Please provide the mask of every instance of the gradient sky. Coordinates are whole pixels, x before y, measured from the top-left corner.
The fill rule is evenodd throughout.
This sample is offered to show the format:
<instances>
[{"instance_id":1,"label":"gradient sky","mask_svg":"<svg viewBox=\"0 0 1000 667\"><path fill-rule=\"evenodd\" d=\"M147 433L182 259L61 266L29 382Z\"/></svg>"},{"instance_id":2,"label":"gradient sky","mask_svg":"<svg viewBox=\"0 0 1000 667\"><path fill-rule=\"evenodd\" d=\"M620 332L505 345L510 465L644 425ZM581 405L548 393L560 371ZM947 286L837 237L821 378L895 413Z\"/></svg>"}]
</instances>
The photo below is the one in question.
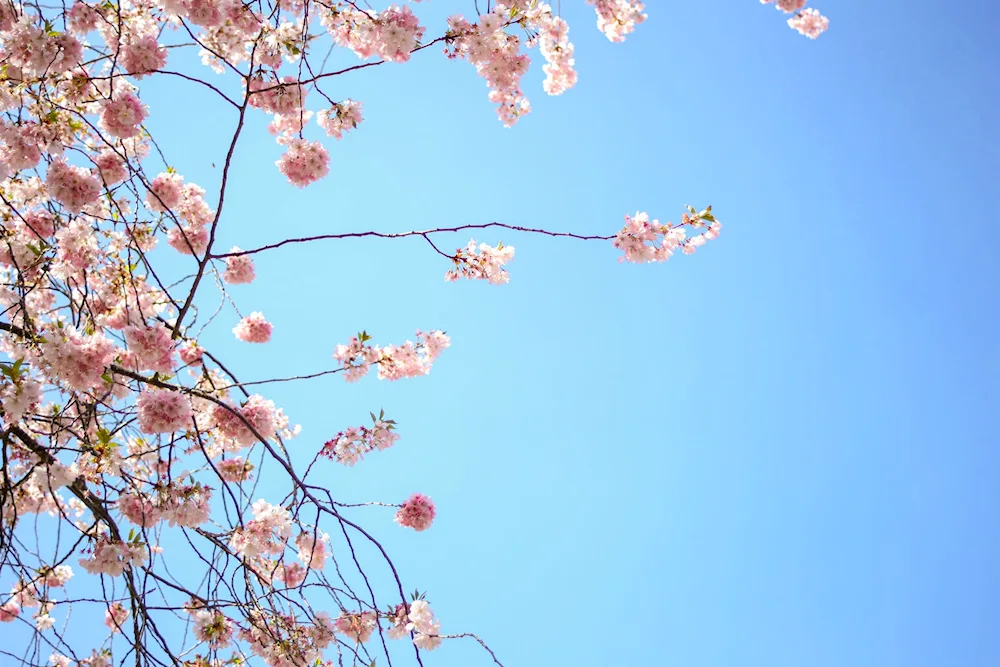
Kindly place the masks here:
<instances>
[{"instance_id":1,"label":"gradient sky","mask_svg":"<svg viewBox=\"0 0 1000 667\"><path fill-rule=\"evenodd\" d=\"M272 165L281 153L257 112L236 155L220 244L249 248L286 237L345 231L398 231L490 221L587 233L613 234L628 211L676 221L685 205L711 206L725 226L719 241L660 266L620 265L611 245L487 232L474 238L517 247L509 286L443 282L447 264L420 241L334 241L276 251L257 260L258 282L232 290L243 313L260 309L276 327L266 349L232 342L234 312L224 311L210 338L248 378L328 369L334 346L364 328L381 344L402 342L417 329L444 328L454 341L428 377L392 384L370 377L353 386L336 377L267 390L304 431L291 445L311 453L329 436L382 408L400 424L399 445L350 469L326 466L328 484L340 501L400 501L415 490L432 496L440 512L432 530L419 534L393 526L389 509L360 509L356 514L389 548L408 588L426 590L445 632L477 631L509 667L643 665L698 667L986 667L1000 664L1000 425L996 308L1000 156L996 120L999 11L993 3L823 3L832 28L815 43L786 28L782 14L755 2L653 2L647 22L622 45L606 41L583 2L562 2L576 48L579 85L559 98L544 96L537 66L524 80L535 110L511 131L500 126L473 67L427 51L406 65L387 65L340 77L326 91L365 102L365 124L331 149L331 175L302 192L287 184ZM184 81L145 84L153 132L179 171L212 192L234 117L214 103L200 117L156 115L157 106L185 93L195 108L211 99ZM459 640L426 657L428 667L487 665L490 659L473 641ZM420 8L429 34L438 34L441 17L473 4L437 1ZM442 237L445 249L465 244L470 234Z\"/></svg>"}]
</instances>

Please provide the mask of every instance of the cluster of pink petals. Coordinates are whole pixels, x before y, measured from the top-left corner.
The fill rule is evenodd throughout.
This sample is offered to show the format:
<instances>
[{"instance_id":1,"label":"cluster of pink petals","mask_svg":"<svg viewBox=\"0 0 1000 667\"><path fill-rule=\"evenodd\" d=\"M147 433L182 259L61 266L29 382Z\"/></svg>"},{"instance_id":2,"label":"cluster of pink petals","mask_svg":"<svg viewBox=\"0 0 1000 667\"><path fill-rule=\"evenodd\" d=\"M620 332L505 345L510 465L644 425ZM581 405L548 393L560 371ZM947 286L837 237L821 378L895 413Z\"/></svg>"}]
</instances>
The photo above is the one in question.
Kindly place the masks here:
<instances>
[{"instance_id":1,"label":"cluster of pink petals","mask_svg":"<svg viewBox=\"0 0 1000 667\"><path fill-rule=\"evenodd\" d=\"M287 141L285 153L276 162L280 172L293 184L301 188L321 179L329 173L329 154L325 147L319 141L309 141L298 138L294 138Z\"/></svg>"},{"instance_id":2,"label":"cluster of pink petals","mask_svg":"<svg viewBox=\"0 0 1000 667\"><path fill-rule=\"evenodd\" d=\"M226 258L226 268L222 276L223 280L227 283L232 284L250 284L255 278L255 268L252 258L248 255L238 255ZM230 252L240 252L240 247L234 246Z\"/></svg>"},{"instance_id":3,"label":"cluster of pink petals","mask_svg":"<svg viewBox=\"0 0 1000 667\"><path fill-rule=\"evenodd\" d=\"M244 317L233 330L236 338L242 341L250 343L265 343L270 340L273 328L272 324L268 322L260 312L253 312L248 316Z\"/></svg>"},{"instance_id":4,"label":"cluster of pink petals","mask_svg":"<svg viewBox=\"0 0 1000 667\"><path fill-rule=\"evenodd\" d=\"M363 121L362 112L363 106L361 102L348 99L334 105L329 109L323 109L317 113L317 124L324 129L328 135L340 140L344 132L354 129Z\"/></svg>"},{"instance_id":5,"label":"cluster of pink petals","mask_svg":"<svg viewBox=\"0 0 1000 667\"><path fill-rule=\"evenodd\" d=\"M241 483L249 480L252 476L251 474L255 466L241 457L234 457L221 460L216 464L220 477L225 481L236 483Z\"/></svg>"},{"instance_id":6,"label":"cluster of pink petals","mask_svg":"<svg viewBox=\"0 0 1000 667\"><path fill-rule=\"evenodd\" d=\"M662 224L655 220L650 221L648 214L642 211L634 216L625 215L625 226L615 234L613 245L625 253L619 261L642 263L663 262L670 258L675 250L679 249L686 254L693 254L697 248L710 240L717 238L722 226L712 215L710 208L697 214L693 208L689 208L689 212L683 214L682 222L676 225L670 223ZM696 229L708 227L704 232L689 238L686 231L688 227Z\"/></svg>"},{"instance_id":7,"label":"cluster of pink petals","mask_svg":"<svg viewBox=\"0 0 1000 667\"><path fill-rule=\"evenodd\" d=\"M92 555L88 558L80 559L80 563L89 574L105 574L111 576L120 576L127 569L144 564L148 558L145 546L137 543L133 544L113 540L106 536L100 536L94 542Z\"/></svg>"},{"instance_id":8,"label":"cluster of pink petals","mask_svg":"<svg viewBox=\"0 0 1000 667\"><path fill-rule=\"evenodd\" d=\"M319 531L313 532L301 532L295 540L295 545L298 551L298 558L308 568L314 570L322 570L329 555L329 536Z\"/></svg>"},{"instance_id":9,"label":"cluster of pink petals","mask_svg":"<svg viewBox=\"0 0 1000 667\"><path fill-rule=\"evenodd\" d=\"M829 19L813 8L804 9L807 0L760 0L762 4L774 3L777 9L786 13L793 13L797 15L787 20L788 26L811 39L815 39L829 28Z\"/></svg>"},{"instance_id":10,"label":"cluster of pink petals","mask_svg":"<svg viewBox=\"0 0 1000 667\"><path fill-rule=\"evenodd\" d=\"M324 15L321 19L337 44L351 49L361 58L367 59L377 55L387 61L402 62L409 60L411 52L416 48L425 30L407 5L401 7L393 5L379 13L362 11L354 5L354 9L340 7L335 11Z\"/></svg>"},{"instance_id":11,"label":"cluster of pink petals","mask_svg":"<svg viewBox=\"0 0 1000 667\"><path fill-rule=\"evenodd\" d=\"M230 538L230 545L236 553L245 558L253 558L259 555L278 555L284 551L286 542L292 534L291 516L287 509L270 504L263 500L257 500L252 507L254 518L242 527L235 530Z\"/></svg>"},{"instance_id":12,"label":"cluster of pink petals","mask_svg":"<svg viewBox=\"0 0 1000 667\"><path fill-rule=\"evenodd\" d=\"M145 105L132 92L120 92L111 99L104 103L100 118L100 127L112 136L124 139L137 136L141 130L141 124L148 115Z\"/></svg>"},{"instance_id":13,"label":"cluster of pink petals","mask_svg":"<svg viewBox=\"0 0 1000 667\"><path fill-rule=\"evenodd\" d=\"M136 400L138 411L138 421L140 430L145 434L168 433L187 430L192 427L193 412L190 402L184 394L178 391L156 388L149 388L139 394Z\"/></svg>"},{"instance_id":14,"label":"cluster of pink petals","mask_svg":"<svg viewBox=\"0 0 1000 667\"><path fill-rule=\"evenodd\" d=\"M204 352L203 348L193 341L189 341L179 347L178 351L180 359L184 364L195 367L202 365L202 361Z\"/></svg>"},{"instance_id":15,"label":"cluster of pink petals","mask_svg":"<svg viewBox=\"0 0 1000 667\"><path fill-rule=\"evenodd\" d=\"M273 402L255 394L249 397L246 402L237 408L227 405L213 405L211 416L220 436L234 441L240 445L246 446L252 444L257 438L253 431L247 426L248 422L261 437L268 439L276 435L278 428L278 416Z\"/></svg>"},{"instance_id":16,"label":"cluster of pink petals","mask_svg":"<svg viewBox=\"0 0 1000 667\"><path fill-rule=\"evenodd\" d=\"M194 633L197 639L202 642L207 642L212 650L217 650L227 647L231 641L234 630L233 624L225 615L218 611L212 611L201 609L193 612L194 622Z\"/></svg>"},{"instance_id":17,"label":"cluster of pink petals","mask_svg":"<svg viewBox=\"0 0 1000 667\"><path fill-rule=\"evenodd\" d=\"M638 0L587 0L587 3L595 7L598 29L605 34L611 42L623 42L627 34L633 32L635 26L643 22L648 17L644 12L644 4Z\"/></svg>"},{"instance_id":18,"label":"cluster of pink petals","mask_svg":"<svg viewBox=\"0 0 1000 667\"><path fill-rule=\"evenodd\" d=\"M121 51L119 57L119 62L126 71L137 79L141 78L146 74L163 68L167 60L167 49L160 46L155 35L147 34L138 37L126 44Z\"/></svg>"},{"instance_id":19,"label":"cluster of pink petals","mask_svg":"<svg viewBox=\"0 0 1000 667\"><path fill-rule=\"evenodd\" d=\"M359 614L355 614L344 612L335 620L334 625L337 631L346 636L355 643L361 644L366 643L377 626L377 615L375 612L367 611Z\"/></svg>"},{"instance_id":20,"label":"cluster of pink petals","mask_svg":"<svg viewBox=\"0 0 1000 667\"><path fill-rule=\"evenodd\" d=\"M376 420L371 429L364 426L349 428L345 431L338 434L324 444L320 454L347 466L353 466L367 454L377 449L381 451L390 447L400 438L394 429L394 422L380 420Z\"/></svg>"},{"instance_id":21,"label":"cluster of pink petals","mask_svg":"<svg viewBox=\"0 0 1000 667\"><path fill-rule=\"evenodd\" d=\"M247 624L240 627L239 639L247 643L253 653L260 657L269 667L294 667L323 663L323 652L335 639L335 624L326 612L317 612L313 614L311 621L298 619L288 614L266 613L262 611L253 611L249 616Z\"/></svg>"},{"instance_id":22,"label":"cluster of pink petals","mask_svg":"<svg viewBox=\"0 0 1000 667\"><path fill-rule=\"evenodd\" d=\"M61 328L52 328L46 335L46 339L41 346L43 358L48 363L55 375L73 389L84 391L96 388L103 383L102 376L118 351L113 342L99 333L87 335L79 332L71 326Z\"/></svg>"},{"instance_id":23,"label":"cluster of pink petals","mask_svg":"<svg viewBox=\"0 0 1000 667\"><path fill-rule=\"evenodd\" d=\"M46 181L46 186L51 197L64 205L69 212L79 212L85 207L95 201L101 195L101 182L90 170L70 165L62 159L57 159L52 162L48 169Z\"/></svg>"},{"instance_id":24,"label":"cluster of pink petals","mask_svg":"<svg viewBox=\"0 0 1000 667\"><path fill-rule=\"evenodd\" d=\"M433 650L439 646L441 641L440 634L440 625L426 600L419 599L411 603L408 615L408 622L405 627L407 632L414 632L414 645L423 650Z\"/></svg>"},{"instance_id":25,"label":"cluster of pink petals","mask_svg":"<svg viewBox=\"0 0 1000 667\"><path fill-rule=\"evenodd\" d=\"M430 526L436 514L435 506L430 498L420 493L414 493L403 504L395 515L394 521L402 526L412 528L417 531L423 531Z\"/></svg>"},{"instance_id":26,"label":"cluster of pink petals","mask_svg":"<svg viewBox=\"0 0 1000 667\"><path fill-rule=\"evenodd\" d=\"M3 409L3 420L8 423L15 423L31 411L35 410L41 403L43 396L41 383L27 376L23 376L16 382L10 382L0 387L0 403Z\"/></svg>"},{"instance_id":27,"label":"cluster of pink petals","mask_svg":"<svg viewBox=\"0 0 1000 667\"><path fill-rule=\"evenodd\" d=\"M172 374L175 365L174 352L174 343L172 339L170 330L162 323L156 323L150 326L138 325L126 327L123 331L128 350L134 357L140 370L150 370L163 374Z\"/></svg>"},{"instance_id":28,"label":"cluster of pink petals","mask_svg":"<svg viewBox=\"0 0 1000 667\"><path fill-rule=\"evenodd\" d=\"M515 250L513 246L506 246L501 242L495 247L482 243L477 249L473 238L464 249L457 249L454 258L455 267L445 274L445 280L452 282L462 278L486 280L493 284L504 284L509 282L509 274L503 266L514 259Z\"/></svg>"},{"instance_id":29,"label":"cluster of pink petals","mask_svg":"<svg viewBox=\"0 0 1000 667\"><path fill-rule=\"evenodd\" d=\"M109 628L113 634L120 632L126 620L131 612L118 601L109 606L105 614L104 624Z\"/></svg>"},{"instance_id":30,"label":"cluster of pink petals","mask_svg":"<svg viewBox=\"0 0 1000 667\"><path fill-rule=\"evenodd\" d=\"M392 381L404 378L415 377L428 374L432 365L443 349L450 347L450 338L442 331L422 332L418 330L417 337L420 342L416 344L408 340L401 346L387 346L383 348L367 345L367 334L353 337L348 345L338 345L333 356L342 364L347 382L354 382L366 375L372 364L379 364L378 378Z\"/></svg>"}]
</instances>

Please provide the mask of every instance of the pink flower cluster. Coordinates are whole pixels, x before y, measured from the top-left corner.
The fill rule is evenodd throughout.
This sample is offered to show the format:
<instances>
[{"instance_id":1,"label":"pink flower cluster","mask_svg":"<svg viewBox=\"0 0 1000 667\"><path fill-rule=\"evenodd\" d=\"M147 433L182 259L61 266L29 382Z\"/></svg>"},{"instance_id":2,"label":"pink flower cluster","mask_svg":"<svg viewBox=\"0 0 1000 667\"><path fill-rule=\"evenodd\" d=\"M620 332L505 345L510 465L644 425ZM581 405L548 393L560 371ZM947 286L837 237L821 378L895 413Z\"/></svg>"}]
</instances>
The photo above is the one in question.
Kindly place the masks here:
<instances>
[{"instance_id":1,"label":"pink flower cluster","mask_svg":"<svg viewBox=\"0 0 1000 667\"><path fill-rule=\"evenodd\" d=\"M242 341L250 343L265 343L270 340L273 329L273 325L266 320L261 312L253 312L248 316L244 317L233 330L236 338Z\"/></svg>"},{"instance_id":2,"label":"pink flower cluster","mask_svg":"<svg viewBox=\"0 0 1000 667\"><path fill-rule=\"evenodd\" d=\"M418 44L425 31L408 6L401 7L393 5L377 14L360 10L352 3L354 9L339 7L321 18L336 43L352 50L361 58L366 59L378 55L385 60L397 62L404 62L410 59L410 54Z\"/></svg>"},{"instance_id":3,"label":"pink flower cluster","mask_svg":"<svg viewBox=\"0 0 1000 667\"><path fill-rule=\"evenodd\" d=\"M795 13L796 15L787 21L789 26L810 39L815 39L829 28L829 19L824 16L816 9L803 9L807 0L760 0L762 4L774 3L777 9L786 13Z\"/></svg>"},{"instance_id":4,"label":"pink flower cluster","mask_svg":"<svg viewBox=\"0 0 1000 667\"><path fill-rule=\"evenodd\" d=\"M317 114L317 124L324 129L328 135L340 140L344 132L354 129L363 121L362 112L363 104L359 102L348 99L334 105L329 109L320 110Z\"/></svg>"},{"instance_id":5,"label":"pink flower cluster","mask_svg":"<svg viewBox=\"0 0 1000 667\"><path fill-rule=\"evenodd\" d=\"M46 181L46 186L51 197L65 206L68 211L72 213L79 212L89 204L93 203L101 195L101 182L92 172L86 169L70 165L62 159L57 159L52 162L48 169Z\"/></svg>"},{"instance_id":6,"label":"pink flower cluster","mask_svg":"<svg viewBox=\"0 0 1000 667\"><path fill-rule=\"evenodd\" d=\"M140 543L126 543L122 541L116 541L102 535L96 539L92 549L92 555L88 558L78 560L89 574L106 574L110 576L121 576L126 569L145 564L148 558L145 545Z\"/></svg>"},{"instance_id":7,"label":"pink flower cluster","mask_svg":"<svg viewBox=\"0 0 1000 667\"><path fill-rule=\"evenodd\" d=\"M430 498L420 493L414 493L403 504L395 515L394 521L402 526L412 528L418 532L429 528L436 514L435 506Z\"/></svg>"},{"instance_id":8,"label":"pink flower cluster","mask_svg":"<svg viewBox=\"0 0 1000 667\"><path fill-rule=\"evenodd\" d=\"M276 435L278 428L278 416L273 402L255 394L249 397L246 402L237 408L231 406L213 405L211 416L219 436L234 441L238 444L244 446L252 444L257 438L247 425L248 423L262 438L269 439Z\"/></svg>"},{"instance_id":9,"label":"pink flower cluster","mask_svg":"<svg viewBox=\"0 0 1000 667\"><path fill-rule=\"evenodd\" d=\"M595 7L598 29L605 34L611 42L623 42L626 35L632 32L638 24L642 23L648 17L644 12L644 4L638 0L587 0L587 3Z\"/></svg>"},{"instance_id":10,"label":"pink flower cluster","mask_svg":"<svg viewBox=\"0 0 1000 667\"><path fill-rule=\"evenodd\" d=\"M181 176L175 172L169 171L160 174L151 181L145 200L147 207L154 212L168 212L180 218L182 222L171 227L167 234L167 241L170 246L182 254L203 254L207 248L209 233L207 225L213 221L215 214L204 199L205 190L196 184L190 183L184 184Z\"/></svg>"},{"instance_id":11,"label":"pink flower cluster","mask_svg":"<svg viewBox=\"0 0 1000 667\"><path fill-rule=\"evenodd\" d=\"M346 636L353 641L360 644L366 643L377 626L377 615L375 612L367 611L360 614L355 614L344 612L337 618L334 624L337 631Z\"/></svg>"},{"instance_id":12,"label":"pink flower cluster","mask_svg":"<svg viewBox=\"0 0 1000 667\"><path fill-rule=\"evenodd\" d=\"M226 268L222 276L223 280L227 283L232 284L250 284L255 278L255 268L252 258L248 255L238 255L226 258ZM230 252L240 252L240 247L234 246Z\"/></svg>"},{"instance_id":13,"label":"pink flower cluster","mask_svg":"<svg viewBox=\"0 0 1000 667\"><path fill-rule=\"evenodd\" d=\"M112 136L125 139L137 136L141 130L141 124L148 115L145 105L131 92L123 92L117 94L110 100L104 103L100 119L100 127Z\"/></svg>"},{"instance_id":14,"label":"pink flower cluster","mask_svg":"<svg viewBox=\"0 0 1000 667\"><path fill-rule=\"evenodd\" d=\"M104 625L110 629L112 634L120 632L124 624L131 612L118 602L113 602L108 608L105 614Z\"/></svg>"},{"instance_id":15,"label":"pink flower cluster","mask_svg":"<svg viewBox=\"0 0 1000 667\"><path fill-rule=\"evenodd\" d=\"M656 220L650 221L647 213L643 212L637 213L634 217L626 215L624 227L615 234L613 245L625 253L619 261L641 263L666 261L678 247L685 254L691 254L707 241L717 238L722 226L711 213L711 207L699 213L689 206L687 212L683 214L682 222L676 225L670 223L663 225ZM696 229L707 227L706 231L689 238L686 232L687 226Z\"/></svg>"},{"instance_id":16,"label":"pink flower cluster","mask_svg":"<svg viewBox=\"0 0 1000 667\"><path fill-rule=\"evenodd\" d=\"M254 519L246 523L244 527L235 529L229 542L234 551L244 558L250 559L260 555L278 555L284 551L286 542L292 534L291 514L284 507L272 505L263 500L257 500L252 507Z\"/></svg>"},{"instance_id":17,"label":"pink flower cluster","mask_svg":"<svg viewBox=\"0 0 1000 667\"><path fill-rule=\"evenodd\" d=\"M194 632L197 639L203 642L207 642L212 650L219 650L228 646L231 641L234 630L232 622L221 612L199 609L192 612L195 621Z\"/></svg>"},{"instance_id":18,"label":"pink flower cluster","mask_svg":"<svg viewBox=\"0 0 1000 667\"><path fill-rule=\"evenodd\" d=\"M251 474L255 466L247 461L242 457L234 457L222 460L216 464L220 477L225 481L239 483L249 480L252 476Z\"/></svg>"},{"instance_id":19,"label":"pink flower cluster","mask_svg":"<svg viewBox=\"0 0 1000 667\"><path fill-rule=\"evenodd\" d=\"M367 454L376 450L384 450L389 448L399 439L399 435L394 431L395 421L389 420L375 419L373 414L373 428L362 426L349 428L345 431L337 434L323 445L320 455L348 466L353 466Z\"/></svg>"},{"instance_id":20,"label":"pink flower cluster","mask_svg":"<svg viewBox=\"0 0 1000 667\"><path fill-rule=\"evenodd\" d=\"M487 280L492 284L504 284L509 282L509 274L503 266L513 260L515 250L513 246L506 246L501 242L495 248L484 243L477 249L473 238L465 248L456 250L454 258L455 267L445 274L445 281L454 282L461 278Z\"/></svg>"},{"instance_id":21,"label":"pink flower cluster","mask_svg":"<svg viewBox=\"0 0 1000 667\"><path fill-rule=\"evenodd\" d=\"M289 614L267 613L260 611L253 611L249 616L247 624L240 628L239 639L247 643L252 651L257 655L270 667L295 667L323 663L323 652L335 639L335 628L334 623L326 612L317 612L313 615L312 622L300 620Z\"/></svg>"},{"instance_id":22,"label":"pink flower cluster","mask_svg":"<svg viewBox=\"0 0 1000 667\"><path fill-rule=\"evenodd\" d=\"M54 327L45 334L45 341L41 346L43 358L58 378L74 390L85 391L97 388L103 383L102 375L118 351L111 340L98 333L89 335L79 333L72 325L61 328Z\"/></svg>"},{"instance_id":23,"label":"pink flower cluster","mask_svg":"<svg viewBox=\"0 0 1000 667\"><path fill-rule=\"evenodd\" d=\"M309 141L299 138L287 139L286 152L276 162L280 172L293 184L301 188L321 179L329 173L329 154L325 147L318 141Z\"/></svg>"},{"instance_id":24,"label":"pink flower cluster","mask_svg":"<svg viewBox=\"0 0 1000 667\"><path fill-rule=\"evenodd\" d=\"M186 430L192 427L193 413L190 402L181 392L172 390L156 388L150 388L140 393L136 401L138 412L138 421L140 430L146 434L169 433Z\"/></svg>"},{"instance_id":25,"label":"pink flower cluster","mask_svg":"<svg viewBox=\"0 0 1000 667\"><path fill-rule=\"evenodd\" d=\"M397 606L391 618L393 624L386 634L392 639L400 639L412 632L414 636L414 645L423 650L433 650L439 646L441 641L440 632L440 624L434 615L427 601L423 599L417 599L410 604L408 612L402 604Z\"/></svg>"},{"instance_id":26,"label":"pink flower cluster","mask_svg":"<svg viewBox=\"0 0 1000 667\"><path fill-rule=\"evenodd\" d=\"M345 373L345 381L354 382L365 376L373 363L379 365L378 379L395 380L429 374L432 365L442 350L450 346L450 339L442 330L425 333L418 330L417 335L420 342L416 344L408 340L401 346L387 346L383 348L366 344L370 337L364 332L352 338L348 345L338 345L333 356L341 363Z\"/></svg>"},{"instance_id":27,"label":"pink flower cluster","mask_svg":"<svg viewBox=\"0 0 1000 667\"><path fill-rule=\"evenodd\" d=\"M298 551L298 557L302 564L313 570L322 570L329 555L329 536L325 533L317 532L301 532L295 540L295 545Z\"/></svg>"},{"instance_id":28,"label":"pink flower cluster","mask_svg":"<svg viewBox=\"0 0 1000 667\"><path fill-rule=\"evenodd\" d=\"M174 345L170 331L163 323L156 323L150 326L139 325L126 327L123 332L131 359L140 370L150 370L163 374L172 374L176 363L174 356Z\"/></svg>"}]
</instances>

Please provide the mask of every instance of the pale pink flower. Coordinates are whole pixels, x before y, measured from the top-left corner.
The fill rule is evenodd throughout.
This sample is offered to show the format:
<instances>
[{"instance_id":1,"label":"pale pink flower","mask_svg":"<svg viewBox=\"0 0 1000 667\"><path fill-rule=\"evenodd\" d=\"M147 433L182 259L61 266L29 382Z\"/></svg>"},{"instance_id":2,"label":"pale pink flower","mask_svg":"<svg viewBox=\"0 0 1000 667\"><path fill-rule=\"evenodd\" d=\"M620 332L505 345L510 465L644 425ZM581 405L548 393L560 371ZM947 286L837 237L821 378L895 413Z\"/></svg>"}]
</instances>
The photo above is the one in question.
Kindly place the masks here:
<instances>
[{"instance_id":1,"label":"pale pink flower","mask_svg":"<svg viewBox=\"0 0 1000 667\"><path fill-rule=\"evenodd\" d=\"M435 506L430 498L420 493L414 493L402 506L395 515L395 522L402 526L412 528L417 531L423 531L430 526L436 514Z\"/></svg>"},{"instance_id":2,"label":"pale pink flower","mask_svg":"<svg viewBox=\"0 0 1000 667\"><path fill-rule=\"evenodd\" d=\"M281 173L285 175L291 183L299 187L304 187L326 176L329 172L329 155L325 147L318 141L309 142L303 139L294 138L288 142L286 151L276 163Z\"/></svg>"},{"instance_id":3,"label":"pale pink flower","mask_svg":"<svg viewBox=\"0 0 1000 667\"><path fill-rule=\"evenodd\" d=\"M146 106L132 92L123 92L118 94L110 100L104 103L100 119L100 126L112 136L125 139L136 136L141 132L140 125L147 116Z\"/></svg>"},{"instance_id":4,"label":"pale pink flower","mask_svg":"<svg viewBox=\"0 0 1000 667\"><path fill-rule=\"evenodd\" d=\"M798 15L788 20L788 25L799 32L799 33L808 37L814 39L827 30L829 25L829 19L822 15L817 9L808 8L799 13Z\"/></svg>"},{"instance_id":5,"label":"pale pink flower","mask_svg":"<svg viewBox=\"0 0 1000 667\"><path fill-rule=\"evenodd\" d=\"M125 621L131 613L121 603L116 602L109 606L105 614L104 624L110 629L113 634L120 632Z\"/></svg>"},{"instance_id":6,"label":"pale pink flower","mask_svg":"<svg viewBox=\"0 0 1000 667\"><path fill-rule=\"evenodd\" d=\"M258 312L253 312L248 316L244 317L233 330L233 332L239 340L250 343L265 343L270 340L273 328L272 324L266 321L262 313Z\"/></svg>"},{"instance_id":7,"label":"pale pink flower","mask_svg":"<svg viewBox=\"0 0 1000 667\"><path fill-rule=\"evenodd\" d=\"M226 258L226 269L222 276L223 280L230 284L247 284L252 282L255 278L255 272L253 260L249 255L238 255ZM234 246L230 252L240 252L240 247Z\"/></svg>"}]
</instances>

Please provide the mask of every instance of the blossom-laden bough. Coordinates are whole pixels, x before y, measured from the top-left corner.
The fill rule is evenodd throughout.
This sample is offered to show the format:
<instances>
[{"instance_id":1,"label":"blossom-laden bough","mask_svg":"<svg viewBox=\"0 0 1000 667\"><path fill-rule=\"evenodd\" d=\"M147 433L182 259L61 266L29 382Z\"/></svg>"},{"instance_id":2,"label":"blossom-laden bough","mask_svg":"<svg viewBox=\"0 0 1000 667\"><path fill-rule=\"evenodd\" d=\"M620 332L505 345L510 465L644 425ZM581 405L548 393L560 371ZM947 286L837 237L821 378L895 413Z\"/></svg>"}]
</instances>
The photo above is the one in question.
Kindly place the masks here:
<instances>
[{"instance_id":1,"label":"blossom-laden bough","mask_svg":"<svg viewBox=\"0 0 1000 667\"><path fill-rule=\"evenodd\" d=\"M631 263L663 262L678 251L689 254L720 233L713 211L689 208L675 225L635 214L614 235L594 236L493 222L394 233L365 231L287 238L250 250L217 248L234 153L252 112L270 115L270 130L285 151L275 166L291 184L304 188L327 175L332 158L310 122L337 141L363 124L363 102L332 99L323 89L330 79L376 66L397 66L433 46L472 65L485 80L501 123L511 127L531 110L520 82L530 63L527 49L537 47L545 63L544 92L558 96L577 81L568 25L551 7L535 0L480 3L469 16L455 14L433 39L408 4L379 10L348 0L104 0L56 6L0 1L0 305L0 427L0 584L0 622L25 641L0 642L2 664L66 666L267 664L273 667L391 663L391 641L409 643L415 663L447 638L472 637L500 664L494 652L475 634L445 634L423 593L404 593L403 577L385 550L352 513L392 508L397 525L424 532L438 513L431 498L416 492L400 503L341 503L320 480L333 461L351 467L400 440L397 424L382 412L331 437L288 442L300 432L266 394L265 385L342 375L348 382L360 381L376 366L378 378L390 381L425 376L451 343L444 331L417 331L415 341L377 345L366 331L330 348L336 364L324 371L248 382L199 339L221 310L201 322L196 302L211 283L236 311L229 287L256 281L255 256L300 244L363 237L424 240L448 264L444 278L507 283L514 246L474 242L448 253L439 240L449 233L513 234L610 243ZM142 101L141 86L158 77L178 78L209 91L235 116L219 183L212 195L170 166L143 124L155 113ZM595 7L598 26L611 41L620 42L647 18L637 0L587 0ZM229 325L238 344L268 344L274 327L261 312L238 312ZM162 240L188 264L189 275L171 284L149 254ZM323 68L330 48L353 50L360 63L337 71ZM173 68L179 51L193 49L213 72ZM89 617L103 620L106 637L72 631ZM263 476L286 495L263 498L257 486ZM226 94L215 77L239 80L241 95Z\"/></svg>"}]
</instances>

